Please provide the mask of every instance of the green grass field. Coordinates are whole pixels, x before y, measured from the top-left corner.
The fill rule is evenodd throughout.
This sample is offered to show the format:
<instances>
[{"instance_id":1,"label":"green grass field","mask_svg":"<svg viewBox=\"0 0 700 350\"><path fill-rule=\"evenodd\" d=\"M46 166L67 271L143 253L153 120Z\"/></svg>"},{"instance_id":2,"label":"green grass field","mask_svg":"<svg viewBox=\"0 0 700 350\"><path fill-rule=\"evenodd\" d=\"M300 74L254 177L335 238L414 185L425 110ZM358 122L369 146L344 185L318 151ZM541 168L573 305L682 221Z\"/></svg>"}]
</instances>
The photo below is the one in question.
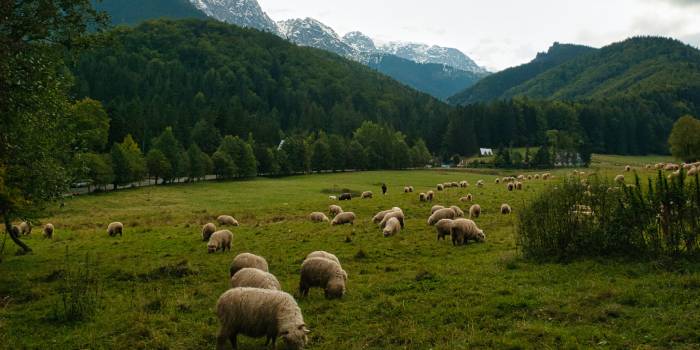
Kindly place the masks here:
<instances>
[{"instance_id":1,"label":"green grass field","mask_svg":"<svg viewBox=\"0 0 700 350\"><path fill-rule=\"evenodd\" d=\"M228 287L228 264L237 253L250 252L264 256L285 290L296 296L300 265L306 253L323 249L337 254L349 275L348 294L341 300L326 300L321 290L313 289L309 297L298 301L311 331L309 349L345 349L588 348L695 349L700 347L700 263L680 263L672 270L659 264L613 260L587 260L564 264L540 264L521 259L516 248L516 216L502 216L497 211L502 203L509 203L516 212L547 183L540 181L528 181L523 192L507 192L504 186L493 184L497 171L468 172L464 171L429 170L330 174L236 182L153 187L69 199L63 209L55 209L44 221L56 225L56 239L42 239L39 227L26 240L35 253L17 257L9 240L0 268L0 349L212 349L218 325L213 309L217 299ZM454 248L449 241L437 243L434 229L426 224L432 204L459 205L458 198L471 192L485 211L477 222L487 235L487 243ZM76 267L88 257L99 289L97 313L88 320L70 323L58 320L55 313L63 303L60 290L62 270ZM356 225L336 227L308 222L305 217L312 211L327 211L330 193L343 189L375 191L375 199L340 202L345 210L358 214ZM243 225L235 229L232 253L208 254L199 234L200 226L221 214L234 215ZM375 212L395 206L403 208L407 216L407 228L396 237L385 238L371 220ZM416 194L402 194L403 185L413 185L420 193L440 182L468 180L472 186L439 193L433 204L419 202ZM613 173L625 158L596 157L595 167ZM123 238L109 238L104 230L110 221L122 221L126 227ZM239 349L264 349L264 340L239 337ZM378 195L381 181L390 184L388 196ZM487 182L483 190L473 186L479 178Z\"/></svg>"}]
</instances>

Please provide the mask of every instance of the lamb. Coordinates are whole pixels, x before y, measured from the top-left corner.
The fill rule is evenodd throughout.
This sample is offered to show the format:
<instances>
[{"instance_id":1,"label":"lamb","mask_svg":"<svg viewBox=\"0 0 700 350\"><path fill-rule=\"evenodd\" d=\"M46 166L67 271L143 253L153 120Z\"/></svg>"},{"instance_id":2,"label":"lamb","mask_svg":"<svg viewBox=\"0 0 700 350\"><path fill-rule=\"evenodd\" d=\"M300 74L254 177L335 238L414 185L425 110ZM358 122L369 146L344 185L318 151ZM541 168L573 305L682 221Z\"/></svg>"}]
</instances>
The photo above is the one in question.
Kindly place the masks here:
<instances>
[{"instance_id":1,"label":"lamb","mask_svg":"<svg viewBox=\"0 0 700 350\"><path fill-rule=\"evenodd\" d=\"M435 194L433 191L428 191L427 194L427 200L429 201L433 201Z\"/></svg>"},{"instance_id":2,"label":"lamb","mask_svg":"<svg viewBox=\"0 0 700 350\"><path fill-rule=\"evenodd\" d=\"M336 216L341 213L343 212L343 210L340 206L336 205L333 205L329 206L329 214L335 217Z\"/></svg>"},{"instance_id":3,"label":"lamb","mask_svg":"<svg viewBox=\"0 0 700 350\"><path fill-rule=\"evenodd\" d=\"M216 313L220 323L220 328L217 335L217 350L224 350L229 340L233 348L237 349L237 337L239 333L248 336L258 338L265 336L267 340L274 347L278 336L282 337L287 349L299 350L304 348L308 340L307 335L310 331L306 328L301 311L293 297L289 294L282 291L246 287L231 289L224 293L218 300L216 307Z\"/></svg>"},{"instance_id":4,"label":"lamb","mask_svg":"<svg viewBox=\"0 0 700 350\"><path fill-rule=\"evenodd\" d=\"M428 225L434 226L439 220L446 219L454 219L456 215L455 211L453 209L449 208L445 208L437 211L431 215L427 221Z\"/></svg>"},{"instance_id":5,"label":"lamb","mask_svg":"<svg viewBox=\"0 0 700 350\"><path fill-rule=\"evenodd\" d=\"M340 225L349 224L354 225L354 220L356 219L356 215L352 212L344 212L334 216L336 217L332 220L331 225L335 226L336 225Z\"/></svg>"},{"instance_id":6,"label":"lamb","mask_svg":"<svg viewBox=\"0 0 700 350\"><path fill-rule=\"evenodd\" d=\"M212 234L207 245L208 251L210 253L214 253L220 250L223 252L230 251L233 238L231 231L226 230L222 230L216 232Z\"/></svg>"},{"instance_id":7,"label":"lamb","mask_svg":"<svg viewBox=\"0 0 700 350\"><path fill-rule=\"evenodd\" d=\"M422 202L423 202L427 201L427 195L424 193L420 193L419 196L419 201Z\"/></svg>"},{"instance_id":8,"label":"lamb","mask_svg":"<svg viewBox=\"0 0 700 350\"><path fill-rule=\"evenodd\" d=\"M502 204L501 207L501 214L506 215L508 215L512 213L512 208L507 204Z\"/></svg>"},{"instance_id":9,"label":"lamb","mask_svg":"<svg viewBox=\"0 0 700 350\"><path fill-rule=\"evenodd\" d=\"M399 221L401 228L404 228L405 218L403 211L400 210L396 211L386 214L382 221L379 224L380 228L384 229L390 219L395 218Z\"/></svg>"},{"instance_id":10,"label":"lamb","mask_svg":"<svg viewBox=\"0 0 700 350\"><path fill-rule=\"evenodd\" d=\"M443 191L444 189L444 185L442 184L438 184L436 187L437 191Z\"/></svg>"},{"instance_id":11,"label":"lamb","mask_svg":"<svg viewBox=\"0 0 700 350\"><path fill-rule=\"evenodd\" d=\"M330 221L328 217L323 213L319 212L312 212L308 217L310 221L315 222L328 222Z\"/></svg>"},{"instance_id":12,"label":"lamb","mask_svg":"<svg viewBox=\"0 0 700 350\"><path fill-rule=\"evenodd\" d=\"M249 253L241 253L235 257L230 265L230 277L232 277L240 270L244 268L255 268L268 273L268 263L263 257Z\"/></svg>"},{"instance_id":13,"label":"lamb","mask_svg":"<svg viewBox=\"0 0 700 350\"><path fill-rule=\"evenodd\" d=\"M238 221L231 216L227 215L222 215L217 218L217 220L220 225L237 226L235 227L239 226L239 225Z\"/></svg>"},{"instance_id":14,"label":"lamb","mask_svg":"<svg viewBox=\"0 0 700 350\"><path fill-rule=\"evenodd\" d=\"M472 194L469 194L465 197L460 198L460 202L470 202L474 199L473 198Z\"/></svg>"},{"instance_id":15,"label":"lamb","mask_svg":"<svg viewBox=\"0 0 700 350\"><path fill-rule=\"evenodd\" d=\"M344 193L340 195L339 198L340 201L347 201L352 199L352 194L348 193Z\"/></svg>"},{"instance_id":16,"label":"lamb","mask_svg":"<svg viewBox=\"0 0 700 350\"><path fill-rule=\"evenodd\" d=\"M470 215L470 218L479 218L481 214L481 209L480 205L476 204L475 204L471 206L469 211Z\"/></svg>"},{"instance_id":17,"label":"lamb","mask_svg":"<svg viewBox=\"0 0 700 350\"><path fill-rule=\"evenodd\" d=\"M324 251L315 251L309 254L308 254L304 260L306 260L314 258L323 258L334 261L340 265L340 261L339 260L334 254Z\"/></svg>"},{"instance_id":18,"label":"lamb","mask_svg":"<svg viewBox=\"0 0 700 350\"><path fill-rule=\"evenodd\" d=\"M54 225L50 223L47 223L43 228L43 234L45 238L52 239L53 237L54 229Z\"/></svg>"},{"instance_id":19,"label":"lamb","mask_svg":"<svg viewBox=\"0 0 700 350\"><path fill-rule=\"evenodd\" d=\"M123 224L120 222L113 222L108 225L107 232L111 238L117 235L122 236L123 234Z\"/></svg>"},{"instance_id":20,"label":"lamb","mask_svg":"<svg viewBox=\"0 0 700 350\"><path fill-rule=\"evenodd\" d=\"M445 208L444 206L440 205L434 205L431 209L431 215L435 213L437 211Z\"/></svg>"},{"instance_id":21,"label":"lamb","mask_svg":"<svg viewBox=\"0 0 700 350\"><path fill-rule=\"evenodd\" d=\"M369 199L373 198L373 192L369 191L366 191L361 194L361 199Z\"/></svg>"},{"instance_id":22,"label":"lamb","mask_svg":"<svg viewBox=\"0 0 700 350\"><path fill-rule=\"evenodd\" d=\"M617 175L614 180L616 183L623 184L625 183L625 179L624 175Z\"/></svg>"},{"instance_id":23,"label":"lamb","mask_svg":"<svg viewBox=\"0 0 700 350\"><path fill-rule=\"evenodd\" d=\"M216 232L216 226L212 223L206 223L202 228L201 234L202 238L202 241L208 241L213 233Z\"/></svg>"},{"instance_id":24,"label":"lamb","mask_svg":"<svg viewBox=\"0 0 700 350\"><path fill-rule=\"evenodd\" d=\"M230 280L231 288L245 287L266 289L275 290L282 290L280 283L275 276L267 272L254 268L243 268L236 273Z\"/></svg>"},{"instance_id":25,"label":"lamb","mask_svg":"<svg viewBox=\"0 0 700 350\"><path fill-rule=\"evenodd\" d=\"M437 240L439 241L440 239L445 240L445 236L450 235L452 230L453 222L455 220L449 219L440 219L435 225L435 226L437 233Z\"/></svg>"},{"instance_id":26,"label":"lamb","mask_svg":"<svg viewBox=\"0 0 700 350\"><path fill-rule=\"evenodd\" d=\"M299 290L301 296L307 296L311 287L319 287L324 288L326 298L341 298L345 293L346 289L347 273L342 269L341 265L331 260L323 258L312 258L304 261L302 265Z\"/></svg>"},{"instance_id":27,"label":"lamb","mask_svg":"<svg viewBox=\"0 0 700 350\"><path fill-rule=\"evenodd\" d=\"M383 211L380 212L375 215L372 220L375 223L379 223L383 220L386 215L392 212L397 211L401 211L401 209L396 207L391 209Z\"/></svg>"},{"instance_id":28,"label":"lamb","mask_svg":"<svg viewBox=\"0 0 700 350\"><path fill-rule=\"evenodd\" d=\"M395 235L399 233L401 229L402 225L396 217L391 217L386 223L383 229L383 233L384 237L387 237Z\"/></svg>"},{"instance_id":29,"label":"lamb","mask_svg":"<svg viewBox=\"0 0 700 350\"><path fill-rule=\"evenodd\" d=\"M452 229L452 241L454 246L460 245L464 245L470 240L478 242L485 242L485 235L483 230L479 229L475 222L471 220L467 219L458 219L453 222Z\"/></svg>"},{"instance_id":30,"label":"lamb","mask_svg":"<svg viewBox=\"0 0 700 350\"><path fill-rule=\"evenodd\" d=\"M464 213L462 209L460 207L456 206L452 206L450 207L455 213L455 217L459 218L460 217L464 217Z\"/></svg>"}]
</instances>

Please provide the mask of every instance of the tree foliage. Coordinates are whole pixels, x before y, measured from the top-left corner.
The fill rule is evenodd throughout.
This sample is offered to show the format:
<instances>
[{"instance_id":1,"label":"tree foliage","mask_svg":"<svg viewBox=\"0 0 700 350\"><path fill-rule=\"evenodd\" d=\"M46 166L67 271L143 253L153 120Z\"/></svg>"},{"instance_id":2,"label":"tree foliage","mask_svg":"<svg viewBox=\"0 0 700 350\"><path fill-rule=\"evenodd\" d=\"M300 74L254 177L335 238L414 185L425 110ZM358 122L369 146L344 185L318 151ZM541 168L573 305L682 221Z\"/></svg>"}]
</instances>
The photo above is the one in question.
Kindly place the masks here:
<instances>
[{"instance_id":1,"label":"tree foliage","mask_svg":"<svg viewBox=\"0 0 700 350\"><path fill-rule=\"evenodd\" d=\"M700 160L700 121L691 116L685 116L681 118L674 124L669 140L670 149L673 156L686 162L692 162Z\"/></svg>"}]
</instances>

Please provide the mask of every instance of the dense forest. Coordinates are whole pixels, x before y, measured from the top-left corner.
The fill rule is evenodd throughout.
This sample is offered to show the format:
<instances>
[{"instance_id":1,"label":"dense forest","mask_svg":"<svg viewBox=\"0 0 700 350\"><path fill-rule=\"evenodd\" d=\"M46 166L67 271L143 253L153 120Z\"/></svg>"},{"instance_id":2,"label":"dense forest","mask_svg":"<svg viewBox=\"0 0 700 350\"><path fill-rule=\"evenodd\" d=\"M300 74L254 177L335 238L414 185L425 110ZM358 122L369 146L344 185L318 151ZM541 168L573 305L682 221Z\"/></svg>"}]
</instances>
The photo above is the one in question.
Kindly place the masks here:
<instances>
[{"instance_id":1,"label":"dense forest","mask_svg":"<svg viewBox=\"0 0 700 350\"><path fill-rule=\"evenodd\" d=\"M125 24L132 25L142 22L144 20L155 18L165 18L176 19L191 18L206 19L207 17L204 13L200 11L188 0L99 0L101 1L92 0L93 6L98 10L108 13L112 24L117 25Z\"/></svg>"}]
</instances>

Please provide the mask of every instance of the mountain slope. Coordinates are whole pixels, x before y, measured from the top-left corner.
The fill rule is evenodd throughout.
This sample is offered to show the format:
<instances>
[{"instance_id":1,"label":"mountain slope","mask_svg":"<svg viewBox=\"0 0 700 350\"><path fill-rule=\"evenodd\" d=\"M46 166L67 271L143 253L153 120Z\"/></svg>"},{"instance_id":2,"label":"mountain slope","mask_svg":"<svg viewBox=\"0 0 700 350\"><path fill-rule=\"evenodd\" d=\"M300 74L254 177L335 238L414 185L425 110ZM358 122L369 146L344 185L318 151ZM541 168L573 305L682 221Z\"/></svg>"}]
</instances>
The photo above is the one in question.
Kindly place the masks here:
<instances>
[{"instance_id":1,"label":"mountain slope","mask_svg":"<svg viewBox=\"0 0 700 350\"><path fill-rule=\"evenodd\" d=\"M294 19L278 22L277 24L282 37L287 39L296 44L326 50L347 58L354 58L356 53L355 49L344 43L334 30L320 22L311 18L304 19Z\"/></svg>"},{"instance_id":2,"label":"mountain slope","mask_svg":"<svg viewBox=\"0 0 700 350\"><path fill-rule=\"evenodd\" d=\"M264 31L277 34L279 32L276 24L262 9L256 0L190 0L196 7L208 16L227 23L245 27L253 28Z\"/></svg>"},{"instance_id":3,"label":"mountain slope","mask_svg":"<svg viewBox=\"0 0 700 350\"><path fill-rule=\"evenodd\" d=\"M505 98L507 91L534 78L538 75L561 64L581 55L594 52L596 49L585 46L555 43L546 53L539 53L535 59L528 63L493 74L483 79L473 86L457 94L449 99L450 103L457 104L467 104Z\"/></svg>"},{"instance_id":4,"label":"mountain slope","mask_svg":"<svg viewBox=\"0 0 700 350\"><path fill-rule=\"evenodd\" d=\"M147 1L139 0L110 0L92 1L96 9L106 12L110 15L112 24L116 25L125 24L133 25L148 19L159 18L169 18L173 19L186 18L196 18L205 19L206 15L193 6L188 0L151 0Z\"/></svg>"},{"instance_id":5,"label":"mountain slope","mask_svg":"<svg viewBox=\"0 0 700 350\"><path fill-rule=\"evenodd\" d=\"M434 45L433 46L417 43L391 42L378 47L382 52L390 54L419 63L430 63L441 64L456 68L464 71L482 74L487 73L485 69L479 66L469 57L457 49L442 47Z\"/></svg>"}]
</instances>

